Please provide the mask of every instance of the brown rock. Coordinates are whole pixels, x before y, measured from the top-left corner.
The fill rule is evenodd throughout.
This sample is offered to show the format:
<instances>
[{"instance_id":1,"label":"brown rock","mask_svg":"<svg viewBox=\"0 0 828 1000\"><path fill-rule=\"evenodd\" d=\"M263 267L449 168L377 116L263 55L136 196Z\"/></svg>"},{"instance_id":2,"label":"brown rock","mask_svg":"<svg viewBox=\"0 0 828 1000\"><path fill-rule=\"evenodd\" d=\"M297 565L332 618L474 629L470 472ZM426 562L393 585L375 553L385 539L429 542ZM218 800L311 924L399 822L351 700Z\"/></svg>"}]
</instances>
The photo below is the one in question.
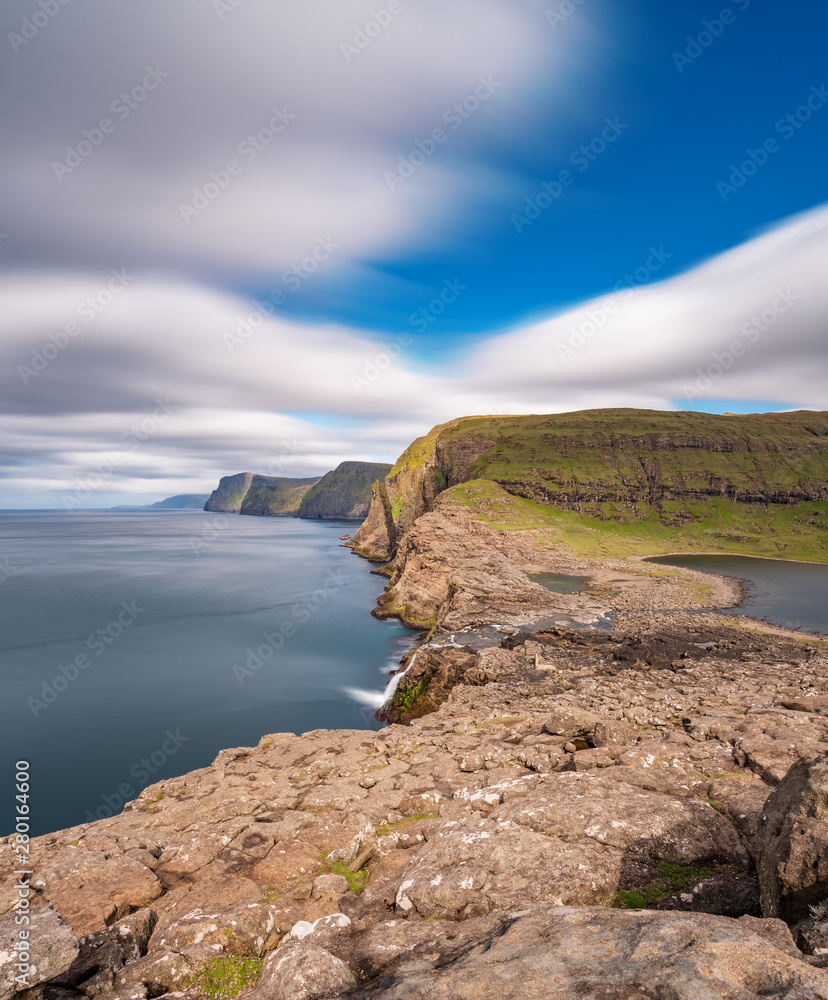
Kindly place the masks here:
<instances>
[{"instance_id":1,"label":"brown rock","mask_svg":"<svg viewBox=\"0 0 828 1000\"><path fill-rule=\"evenodd\" d=\"M68 847L59 852L48 853L32 878L32 885L47 892L49 899L78 937L101 930L132 910L146 906L162 894L162 886L152 871L132 858L118 854L108 857L90 852L81 847Z\"/></svg>"},{"instance_id":2,"label":"brown rock","mask_svg":"<svg viewBox=\"0 0 828 1000\"><path fill-rule=\"evenodd\" d=\"M0 916L0 998L4 1000L23 990L26 985L33 988L63 973L71 967L79 952L79 943L72 931L56 912L47 906L38 906L29 911L29 924L16 924L14 911ZM15 977L21 974L22 970L15 969L14 964L22 955L14 946L24 943L19 936L20 929L28 932L30 970L27 977L27 983L15 983Z\"/></svg>"},{"instance_id":3,"label":"brown rock","mask_svg":"<svg viewBox=\"0 0 828 1000\"><path fill-rule=\"evenodd\" d=\"M627 723L618 721L602 720L595 723L592 740L595 747L618 746L628 745L635 742L639 735L638 731Z\"/></svg>"},{"instance_id":4,"label":"brown rock","mask_svg":"<svg viewBox=\"0 0 828 1000\"><path fill-rule=\"evenodd\" d=\"M300 841L276 843L266 857L257 863L252 872L253 879L263 887L270 886L275 889L287 883L302 879L306 880L317 873L320 863L320 851L313 846Z\"/></svg>"},{"instance_id":5,"label":"brown rock","mask_svg":"<svg viewBox=\"0 0 828 1000\"><path fill-rule=\"evenodd\" d=\"M301 942L290 942L277 949L266 959L253 990L246 995L246 1000L315 1000L315 998L335 996L341 992L356 986L356 980L346 964L323 948Z\"/></svg>"},{"instance_id":6,"label":"brown rock","mask_svg":"<svg viewBox=\"0 0 828 1000\"><path fill-rule=\"evenodd\" d=\"M556 908L511 919L498 934L482 927L476 948L469 941L461 954L446 963L441 960L442 940L426 958L347 995L354 1000L411 1000L417 996L437 1000L525 1000L528 996L548 1000L710 1000L757 1000L773 996L777 1000L820 1000L828 995L828 975L793 956L786 947L777 947L771 936L759 936L741 922L705 914L634 912L616 910Z\"/></svg>"},{"instance_id":7,"label":"brown rock","mask_svg":"<svg viewBox=\"0 0 828 1000\"><path fill-rule=\"evenodd\" d=\"M757 868L762 889L762 910L765 917L779 917L790 924L809 918L809 908L828 897L828 753L811 761L802 761L794 765L780 784L768 797L757 831Z\"/></svg>"},{"instance_id":8,"label":"brown rock","mask_svg":"<svg viewBox=\"0 0 828 1000\"><path fill-rule=\"evenodd\" d=\"M549 715L544 723L544 730L553 735L563 736L571 738L576 737L592 737L596 724L599 720L592 714L567 706L560 706Z\"/></svg>"}]
</instances>

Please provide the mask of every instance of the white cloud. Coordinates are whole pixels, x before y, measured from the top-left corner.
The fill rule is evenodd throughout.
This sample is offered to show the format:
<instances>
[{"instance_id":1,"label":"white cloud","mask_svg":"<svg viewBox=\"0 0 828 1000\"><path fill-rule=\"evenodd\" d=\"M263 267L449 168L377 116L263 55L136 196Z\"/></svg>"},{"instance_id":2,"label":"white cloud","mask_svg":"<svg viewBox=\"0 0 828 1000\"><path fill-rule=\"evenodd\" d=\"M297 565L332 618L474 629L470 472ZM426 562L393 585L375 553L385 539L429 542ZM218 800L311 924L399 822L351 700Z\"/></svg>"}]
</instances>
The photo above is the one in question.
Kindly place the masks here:
<instances>
[{"instance_id":1,"label":"white cloud","mask_svg":"<svg viewBox=\"0 0 828 1000\"><path fill-rule=\"evenodd\" d=\"M484 150L531 133L536 124L530 93L541 78L554 89L580 50L577 31L563 42L545 26L540 0L516 8L505 0L405 0L401 14L350 63L339 47L383 5L356 0L278 5L265 0L248 0L223 18L203 0L178 0L174 6L161 3L70 6L0 68L0 93L5 94L5 139L0 157L6 179L3 223L21 250L64 268L71 259L97 266L104 262L247 282L267 280L306 255L318 236L330 235L342 245L331 268L423 247L461 218L475 191L467 176ZM473 92L481 75L491 75L501 86L409 180L392 193L383 175L443 121L444 111ZM119 97L143 82L147 65L167 75L131 109ZM202 211L185 222L179 209L212 183L217 188ZM279 133L248 142L270 123L275 109L292 117ZM55 166L83 141L90 149L69 172ZM21 16L6 8L0 15L3 36L18 28ZM104 118L111 121L110 133L98 135ZM227 172L231 159L239 165L235 177Z\"/></svg>"},{"instance_id":2,"label":"white cloud","mask_svg":"<svg viewBox=\"0 0 828 1000\"><path fill-rule=\"evenodd\" d=\"M828 210L820 209L799 217L680 276L609 299L618 309L608 314L606 297L527 328L505 332L473 347L466 358L437 374L415 370L404 346L393 359L372 336L337 326L305 326L270 317L244 342L229 352L224 337L251 308L250 302L194 284L145 279L131 283L25 386L17 372L86 296L105 286L106 274L68 275L57 282L34 274L0 283L0 351L5 457L0 463L7 495L75 491L114 453L123 452L116 471L96 489L90 505L107 490L146 495L209 489L220 475L246 470L287 476L319 474L346 458L393 461L411 440L435 424L463 414L550 412L605 406L667 407L738 342L745 348L700 395L712 399L759 399L816 408L826 407L824 339L828 314L828 293L821 264L828 250ZM603 312L607 321L578 348L568 347L572 331ZM139 440L144 420L151 424L160 399L170 412ZM563 359L555 345L567 345Z\"/></svg>"}]
</instances>

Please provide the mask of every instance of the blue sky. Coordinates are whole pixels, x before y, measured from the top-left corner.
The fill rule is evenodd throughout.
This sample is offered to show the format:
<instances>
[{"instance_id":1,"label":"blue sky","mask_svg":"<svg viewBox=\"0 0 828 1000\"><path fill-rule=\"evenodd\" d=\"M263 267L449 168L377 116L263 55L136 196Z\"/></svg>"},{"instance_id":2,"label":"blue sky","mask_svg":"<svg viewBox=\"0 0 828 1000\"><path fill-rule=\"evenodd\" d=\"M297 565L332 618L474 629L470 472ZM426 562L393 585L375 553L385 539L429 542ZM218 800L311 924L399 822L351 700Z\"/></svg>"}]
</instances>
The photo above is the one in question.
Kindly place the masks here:
<instances>
[{"instance_id":1,"label":"blue sky","mask_svg":"<svg viewBox=\"0 0 828 1000\"><path fill-rule=\"evenodd\" d=\"M612 406L735 411L827 408L828 96L824 54L828 8L801 0L780 7L756 0L663 3L651 0L349 0L275 4L271 1L87 0L47 12L34 0L0 10L0 115L6 136L0 155L5 181L0 197L0 506L95 507L211 490L219 476L243 470L290 476L318 475L345 459L390 461L434 424L468 413L550 412Z\"/></svg>"},{"instance_id":2,"label":"blue sky","mask_svg":"<svg viewBox=\"0 0 828 1000\"><path fill-rule=\"evenodd\" d=\"M780 119L796 110L826 79L825 40L828 35L828 8L807 1L787 5L784 12L766 3L674 2L587 0L554 28L539 18L537 29L563 40L585 18L598 28L594 55L580 66L570 86L577 91L578 114L567 115L556 86L539 81L529 113L537 124L521 143L500 147L494 134L489 148L474 153L488 164L511 174L516 186L515 211L570 164L570 154L601 133L605 115L629 126L575 181L538 220L518 234L507 212L484 195L469 207L442 250L439 239L426 251L370 261L378 275L354 287L338 287L325 297L295 297L292 310L297 317L343 322L384 333L408 328L408 319L450 274L469 287L453 307L417 336L423 358L435 359L483 330L492 330L547 314L607 291L643 263L652 245L670 253L657 278L678 274L710 256L741 243L780 220L828 200L828 111L797 128L789 140L775 128ZM715 185L770 136L779 140L780 148L743 188L723 199ZM704 21L720 24L722 33L690 63L682 60L691 39L706 31ZM434 156L462 161L463 150L458 143L442 147ZM731 11L734 21L721 26L721 10ZM567 5L550 3L553 14Z\"/></svg>"}]
</instances>

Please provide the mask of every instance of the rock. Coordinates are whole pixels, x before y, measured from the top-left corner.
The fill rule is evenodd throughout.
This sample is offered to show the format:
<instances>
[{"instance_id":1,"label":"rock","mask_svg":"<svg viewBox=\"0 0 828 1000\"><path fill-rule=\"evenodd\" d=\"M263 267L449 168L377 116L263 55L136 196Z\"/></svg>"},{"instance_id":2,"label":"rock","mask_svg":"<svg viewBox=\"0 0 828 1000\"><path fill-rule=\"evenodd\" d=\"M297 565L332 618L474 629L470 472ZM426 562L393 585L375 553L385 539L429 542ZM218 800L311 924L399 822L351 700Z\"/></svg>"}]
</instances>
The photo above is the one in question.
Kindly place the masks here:
<instances>
[{"instance_id":1,"label":"rock","mask_svg":"<svg viewBox=\"0 0 828 1000\"><path fill-rule=\"evenodd\" d=\"M754 933L769 940L775 947L797 959L801 956L789 927L781 920L774 918L764 918L746 914L738 918L739 923Z\"/></svg>"},{"instance_id":2,"label":"rock","mask_svg":"<svg viewBox=\"0 0 828 1000\"><path fill-rule=\"evenodd\" d=\"M352 931L352 922L348 916L337 911L318 918L313 921L303 920L295 923L283 942L283 946L290 942L304 941L308 944L323 948L333 952L341 948L343 940L349 939Z\"/></svg>"},{"instance_id":3,"label":"rock","mask_svg":"<svg viewBox=\"0 0 828 1000\"><path fill-rule=\"evenodd\" d=\"M313 1000L317 998L334 996L357 985L355 978L346 964L323 948L301 942L291 942L284 945L267 957L252 991L245 995L245 1000Z\"/></svg>"},{"instance_id":4,"label":"rock","mask_svg":"<svg viewBox=\"0 0 828 1000\"><path fill-rule=\"evenodd\" d=\"M68 926L54 910L46 906L38 906L29 910L29 922L16 924L14 911L0 916L0 996L3 1000L28 987L33 988L58 976L70 968L79 953L79 942ZM14 968L17 962L23 963L28 953L28 970ZM16 977L26 975L26 982L16 982ZM19 931L26 931L29 937L21 939ZM29 944L28 952L21 949L23 944Z\"/></svg>"},{"instance_id":5,"label":"rock","mask_svg":"<svg viewBox=\"0 0 828 1000\"><path fill-rule=\"evenodd\" d=\"M544 723L544 730L554 735L569 737L592 737L596 724L599 720L593 715L575 708L564 706L557 708L549 715Z\"/></svg>"},{"instance_id":6,"label":"rock","mask_svg":"<svg viewBox=\"0 0 828 1000\"><path fill-rule=\"evenodd\" d=\"M773 997L777 1000L815 1000L828 996L828 975L793 956L785 945L779 948L771 935L760 936L741 922L704 914L636 912L590 908L556 908L510 918L498 933L483 929L476 944L469 942L460 954L445 961L441 953L447 944L443 938L426 956L348 994L349 1000L409 1000L422 996L432 1000L524 1000L532 996L548 1000L664 1000L721 1000L725 997L741 1000Z\"/></svg>"},{"instance_id":7,"label":"rock","mask_svg":"<svg viewBox=\"0 0 828 1000\"><path fill-rule=\"evenodd\" d=\"M154 873L135 859L122 854L107 856L78 847L71 847L61 852L48 852L32 878L32 885L39 889L48 889L48 897L78 937L100 930L132 910L146 906L163 893L163 887Z\"/></svg>"},{"instance_id":8,"label":"rock","mask_svg":"<svg viewBox=\"0 0 828 1000\"><path fill-rule=\"evenodd\" d=\"M828 753L810 761L800 761L792 767L779 785L769 796L759 823L756 837L758 850L757 869L762 890L762 910L765 917L779 917L789 924L809 919L809 907L818 904L828 896Z\"/></svg>"},{"instance_id":9,"label":"rock","mask_svg":"<svg viewBox=\"0 0 828 1000\"><path fill-rule=\"evenodd\" d=\"M828 713L828 696L811 696L803 698L781 700L779 703L782 707L795 711L819 713L823 715Z\"/></svg>"},{"instance_id":10,"label":"rock","mask_svg":"<svg viewBox=\"0 0 828 1000\"><path fill-rule=\"evenodd\" d=\"M828 964L828 922L822 921L806 920L796 926L796 944L801 951L808 955L815 956L823 963Z\"/></svg>"},{"instance_id":11,"label":"rock","mask_svg":"<svg viewBox=\"0 0 828 1000\"><path fill-rule=\"evenodd\" d=\"M392 465L354 461L346 461L339 464L336 469L327 473L303 496L298 514L299 518L328 518L361 520L367 515L371 500L373 483L384 478L391 471ZM344 540L352 537L346 534L339 537Z\"/></svg>"},{"instance_id":12,"label":"rock","mask_svg":"<svg viewBox=\"0 0 828 1000\"><path fill-rule=\"evenodd\" d=\"M242 907L230 909L194 909L171 921L165 919L151 939L150 953L171 952L184 953L186 949L195 945L208 944L218 947L231 946L243 949L246 953L261 956L269 939L278 926L278 915L274 904L249 904Z\"/></svg>"},{"instance_id":13,"label":"rock","mask_svg":"<svg viewBox=\"0 0 828 1000\"><path fill-rule=\"evenodd\" d=\"M130 963L115 973L114 990L119 1000L127 990L139 992L144 989L144 995L156 996L185 987L188 977L195 971L200 961L191 962L184 955L174 952L160 951L150 953ZM206 960L210 954L204 954L201 960ZM218 948L211 953L217 953Z\"/></svg>"},{"instance_id":14,"label":"rock","mask_svg":"<svg viewBox=\"0 0 828 1000\"><path fill-rule=\"evenodd\" d=\"M615 762L614 758L605 750L601 748L587 749L579 751L575 751L573 757L573 763L576 771L584 771L591 770L595 768L602 768L611 767Z\"/></svg>"},{"instance_id":15,"label":"rock","mask_svg":"<svg viewBox=\"0 0 828 1000\"><path fill-rule=\"evenodd\" d=\"M748 867L749 858L730 823L707 803L692 798L673 798L626 784L623 779L623 768L610 768L600 772L568 773L547 776L525 797L503 805L497 813L498 821L509 820L550 837L569 842L591 842L634 854L645 855L671 863L698 865L710 863Z\"/></svg>"},{"instance_id":16,"label":"rock","mask_svg":"<svg viewBox=\"0 0 828 1000\"><path fill-rule=\"evenodd\" d=\"M349 883L345 876L332 873L327 873L317 877L313 883L313 896L319 896L325 894L336 896L342 895L349 891Z\"/></svg>"},{"instance_id":17,"label":"rock","mask_svg":"<svg viewBox=\"0 0 828 1000\"><path fill-rule=\"evenodd\" d=\"M319 867L320 851L312 845L299 841L290 842L286 841L275 844L266 857L256 864L252 872L253 879L263 887L270 887L277 889L284 886L289 882L315 875Z\"/></svg>"},{"instance_id":18,"label":"rock","mask_svg":"<svg viewBox=\"0 0 828 1000\"><path fill-rule=\"evenodd\" d=\"M635 742L640 734L631 726L625 722L602 720L595 723L592 741L595 747L620 746L628 745Z\"/></svg>"},{"instance_id":19,"label":"rock","mask_svg":"<svg viewBox=\"0 0 828 1000\"><path fill-rule=\"evenodd\" d=\"M79 955L67 971L54 978L60 984L73 987L82 986L84 994L95 993L110 989L114 983L114 975L127 963L145 954L158 917L153 910L145 909L131 914L102 931L94 932L81 938Z\"/></svg>"},{"instance_id":20,"label":"rock","mask_svg":"<svg viewBox=\"0 0 828 1000\"><path fill-rule=\"evenodd\" d=\"M653 908L661 910L678 910L709 913L715 915L739 918L746 915L754 918L761 918L760 887L757 879L745 873L721 873L698 881L675 893L667 899L657 903Z\"/></svg>"}]
</instances>

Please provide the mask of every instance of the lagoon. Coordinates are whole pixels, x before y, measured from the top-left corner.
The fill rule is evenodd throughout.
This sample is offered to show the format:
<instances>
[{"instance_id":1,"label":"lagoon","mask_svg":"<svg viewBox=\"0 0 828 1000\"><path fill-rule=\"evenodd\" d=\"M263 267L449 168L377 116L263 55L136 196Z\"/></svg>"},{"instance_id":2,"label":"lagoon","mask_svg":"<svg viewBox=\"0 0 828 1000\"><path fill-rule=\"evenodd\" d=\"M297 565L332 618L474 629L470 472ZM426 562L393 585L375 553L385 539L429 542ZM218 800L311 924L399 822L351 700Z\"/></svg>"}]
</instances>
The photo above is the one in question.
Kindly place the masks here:
<instances>
[{"instance_id":1,"label":"lagoon","mask_svg":"<svg viewBox=\"0 0 828 1000\"><path fill-rule=\"evenodd\" d=\"M724 555L672 555L651 558L646 561L688 568L745 580L743 601L739 606L722 610L724 614L746 615L788 628L800 629L828 635L828 565L751 557Z\"/></svg>"}]
</instances>

